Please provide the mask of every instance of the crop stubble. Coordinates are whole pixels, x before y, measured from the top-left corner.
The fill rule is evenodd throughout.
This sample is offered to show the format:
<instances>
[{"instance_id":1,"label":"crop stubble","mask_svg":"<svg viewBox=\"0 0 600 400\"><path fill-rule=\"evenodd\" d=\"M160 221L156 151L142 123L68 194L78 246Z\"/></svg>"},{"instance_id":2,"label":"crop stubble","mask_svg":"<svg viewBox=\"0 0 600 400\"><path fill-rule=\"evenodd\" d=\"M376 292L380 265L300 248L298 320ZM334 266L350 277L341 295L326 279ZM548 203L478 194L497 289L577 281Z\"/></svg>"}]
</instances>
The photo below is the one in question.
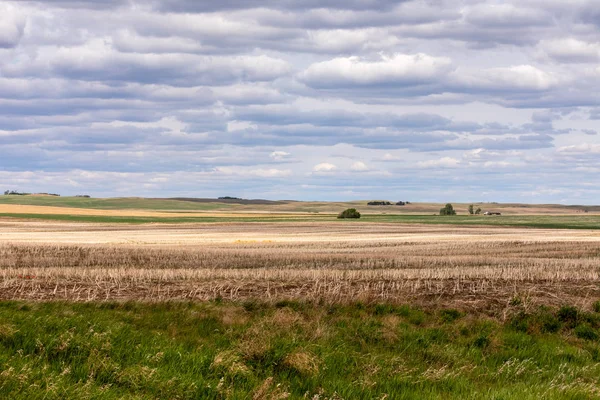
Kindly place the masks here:
<instances>
[{"instance_id":1,"label":"crop stubble","mask_svg":"<svg viewBox=\"0 0 600 400\"><path fill-rule=\"evenodd\" d=\"M541 303L553 305L568 303L587 307L600 296L600 232L508 228L401 225L372 223L364 224L299 223L213 224L119 226L104 224L0 222L0 299L69 300L143 300L147 301L224 299L274 301L290 299L336 302L363 301L409 302L429 306L489 310L501 309L516 298L532 306Z\"/></svg>"}]
</instances>

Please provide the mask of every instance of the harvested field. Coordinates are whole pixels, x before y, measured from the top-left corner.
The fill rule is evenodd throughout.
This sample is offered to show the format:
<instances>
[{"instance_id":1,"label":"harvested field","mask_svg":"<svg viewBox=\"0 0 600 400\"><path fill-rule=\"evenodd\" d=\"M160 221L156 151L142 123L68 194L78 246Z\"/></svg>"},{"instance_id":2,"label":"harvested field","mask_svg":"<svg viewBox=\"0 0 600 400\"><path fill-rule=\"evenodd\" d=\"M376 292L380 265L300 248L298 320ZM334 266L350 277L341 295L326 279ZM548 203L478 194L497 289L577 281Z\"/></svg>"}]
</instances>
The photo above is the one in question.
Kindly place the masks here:
<instances>
[{"instance_id":1,"label":"harvested field","mask_svg":"<svg viewBox=\"0 0 600 400\"><path fill-rule=\"evenodd\" d=\"M0 204L0 214L25 214L58 215L87 216L128 217L148 217L159 218L176 217L180 215L187 217L207 217L226 218L230 217L241 218L247 218L259 216L266 213L261 211L245 212L222 212L194 210L190 211L174 210L163 210L159 211L147 210L134 210L96 209L50 206L27 205L15 204ZM275 215L282 217L294 217L300 215L310 215L306 214L291 213L275 213Z\"/></svg>"},{"instance_id":2,"label":"harvested field","mask_svg":"<svg viewBox=\"0 0 600 400\"><path fill-rule=\"evenodd\" d=\"M600 296L600 231L584 231L490 227L428 226L367 223L357 224L296 223L133 225L12 222L1 222L0 227L0 298L39 300L64 299L82 301L113 300L143 300L147 301L224 299L274 301L288 299L346 303L355 301L401 303L409 302L432 307L453 307L498 312L516 298L530 305L542 304L558 305L567 303L586 308Z\"/></svg>"}]
</instances>

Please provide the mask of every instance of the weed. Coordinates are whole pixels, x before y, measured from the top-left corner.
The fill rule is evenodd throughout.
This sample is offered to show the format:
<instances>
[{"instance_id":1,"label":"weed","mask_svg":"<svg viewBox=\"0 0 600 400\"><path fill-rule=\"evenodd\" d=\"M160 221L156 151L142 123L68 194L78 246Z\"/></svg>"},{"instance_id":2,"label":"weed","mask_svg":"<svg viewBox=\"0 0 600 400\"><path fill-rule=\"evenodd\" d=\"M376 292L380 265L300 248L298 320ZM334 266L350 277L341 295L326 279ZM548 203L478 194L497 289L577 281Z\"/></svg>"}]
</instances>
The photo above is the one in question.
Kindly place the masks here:
<instances>
[{"instance_id":1,"label":"weed","mask_svg":"<svg viewBox=\"0 0 600 400\"><path fill-rule=\"evenodd\" d=\"M566 324L571 328L575 326L577 322L579 314L578 310L572 306L562 306L559 310L557 316L560 321Z\"/></svg>"},{"instance_id":2,"label":"weed","mask_svg":"<svg viewBox=\"0 0 600 400\"><path fill-rule=\"evenodd\" d=\"M445 309L440 311L440 316L443 322L450 323L460 318L463 316L463 313L455 309Z\"/></svg>"},{"instance_id":3,"label":"weed","mask_svg":"<svg viewBox=\"0 0 600 400\"><path fill-rule=\"evenodd\" d=\"M587 340L597 340L599 336L598 337L598 332L588 324L584 323L579 325L575 327L574 332L578 338L584 339Z\"/></svg>"}]
</instances>

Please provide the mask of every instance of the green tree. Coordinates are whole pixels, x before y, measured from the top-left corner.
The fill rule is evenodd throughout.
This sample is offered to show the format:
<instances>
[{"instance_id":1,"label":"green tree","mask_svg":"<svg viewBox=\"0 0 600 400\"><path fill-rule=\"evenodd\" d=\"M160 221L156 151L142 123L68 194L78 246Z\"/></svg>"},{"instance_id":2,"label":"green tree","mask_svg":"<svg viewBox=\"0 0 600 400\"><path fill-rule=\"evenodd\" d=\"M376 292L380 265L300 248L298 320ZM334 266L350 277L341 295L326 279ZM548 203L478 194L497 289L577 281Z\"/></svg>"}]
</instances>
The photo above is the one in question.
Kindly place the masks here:
<instances>
[{"instance_id":1,"label":"green tree","mask_svg":"<svg viewBox=\"0 0 600 400\"><path fill-rule=\"evenodd\" d=\"M440 209L440 215L456 215L456 212L453 207L452 204L449 203L445 205L445 207Z\"/></svg>"},{"instance_id":2,"label":"green tree","mask_svg":"<svg viewBox=\"0 0 600 400\"><path fill-rule=\"evenodd\" d=\"M476 211L475 212L476 215L479 215L481 212L482 211L481 208L478 207Z\"/></svg>"},{"instance_id":3,"label":"green tree","mask_svg":"<svg viewBox=\"0 0 600 400\"><path fill-rule=\"evenodd\" d=\"M474 206L472 203L470 206L469 204L468 211L471 216L472 215L474 214Z\"/></svg>"},{"instance_id":4,"label":"green tree","mask_svg":"<svg viewBox=\"0 0 600 400\"><path fill-rule=\"evenodd\" d=\"M340 219L352 218L357 219L361 217L361 214L354 208L349 208L351 209L347 209L339 214L337 218Z\"/></svg>"}]
</instances>

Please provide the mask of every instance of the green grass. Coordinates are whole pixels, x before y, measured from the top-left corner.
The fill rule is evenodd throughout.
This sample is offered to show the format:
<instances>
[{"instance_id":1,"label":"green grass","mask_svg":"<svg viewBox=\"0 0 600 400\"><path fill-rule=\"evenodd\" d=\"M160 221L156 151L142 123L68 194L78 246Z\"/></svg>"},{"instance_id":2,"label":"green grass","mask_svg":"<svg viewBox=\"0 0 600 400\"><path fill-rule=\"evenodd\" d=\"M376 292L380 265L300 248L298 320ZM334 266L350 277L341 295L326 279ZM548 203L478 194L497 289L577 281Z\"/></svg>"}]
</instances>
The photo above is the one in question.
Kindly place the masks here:
<instances>
[{"instance_id":1,"label":"green grass","mask_svg":"<svg viewBox=\"0 0 600 400\"><path fill-rule=\"evenodd\" d=\"M204 223L227 222L286 222L309 221L316 221L329 220L326 215L305 217L301 216L297 217L270 215L244 216L234 217L185 217L187 216L161 217L121 216L107 216L55 214L0 213L0 217L26 219L77 222L104 223L122 223L135 224L158 223Z\"/></svg>"},{"instance_id":2,"label":"green grass","mask_svg":"<svg viewBox=\"0 0 600 400\"><path fill-rule=\"evenodd\" d=\"M353 304L334 306L289 301L271 305L260 303L88 303L84 304L0 302L0 398L21 399L127 399L221 399L282 398L357 399L442 399L577 399L600 398L600 343L598 339L600 315L570 309L555 311L542 308L529 314L515 310L506 323L451 310L430 312L407 306Z\"/></svg>"},{"instance_id":3,"label":"green grass","mask_svg":"<svg viewBox=\"0 0 600 400\"><path fill-rule=\"evenodd\" d=\"M193 202L163 199L129 198L90 198L68 197L42 196L16 196L0 196L0 204L7 204L41 206L66 207L92 209L112 210L127 209L154 210L191 211L198 211L220 209L225 209L233 207L231 204L223 203L197 203Z\"/></svg>"},{"instance_id":4,"label":"green grass","mask_svg":"<svg viewBox=\"0 0 600 400\"><path fill-rule=\"evenodd\" d=\"M366 222L378 222L408 224L465 225L480 226L504 226L561 229L600 229L600 216L540 216L536 215L479 217L475 216L447 216L417 215L364 215L358 220L338 220L334 214L323 214L294 217L286 216L278 216L274 214L262 214L255 216L223 217L188 217L183 214L179 216L167 217L101 216L48 214L0 213L0 217L77 222L120 223L142 224L147 223L195 223L222 222L309 222L324 221L351 224L358 224Z\"/></svg>"}]
</instances>

